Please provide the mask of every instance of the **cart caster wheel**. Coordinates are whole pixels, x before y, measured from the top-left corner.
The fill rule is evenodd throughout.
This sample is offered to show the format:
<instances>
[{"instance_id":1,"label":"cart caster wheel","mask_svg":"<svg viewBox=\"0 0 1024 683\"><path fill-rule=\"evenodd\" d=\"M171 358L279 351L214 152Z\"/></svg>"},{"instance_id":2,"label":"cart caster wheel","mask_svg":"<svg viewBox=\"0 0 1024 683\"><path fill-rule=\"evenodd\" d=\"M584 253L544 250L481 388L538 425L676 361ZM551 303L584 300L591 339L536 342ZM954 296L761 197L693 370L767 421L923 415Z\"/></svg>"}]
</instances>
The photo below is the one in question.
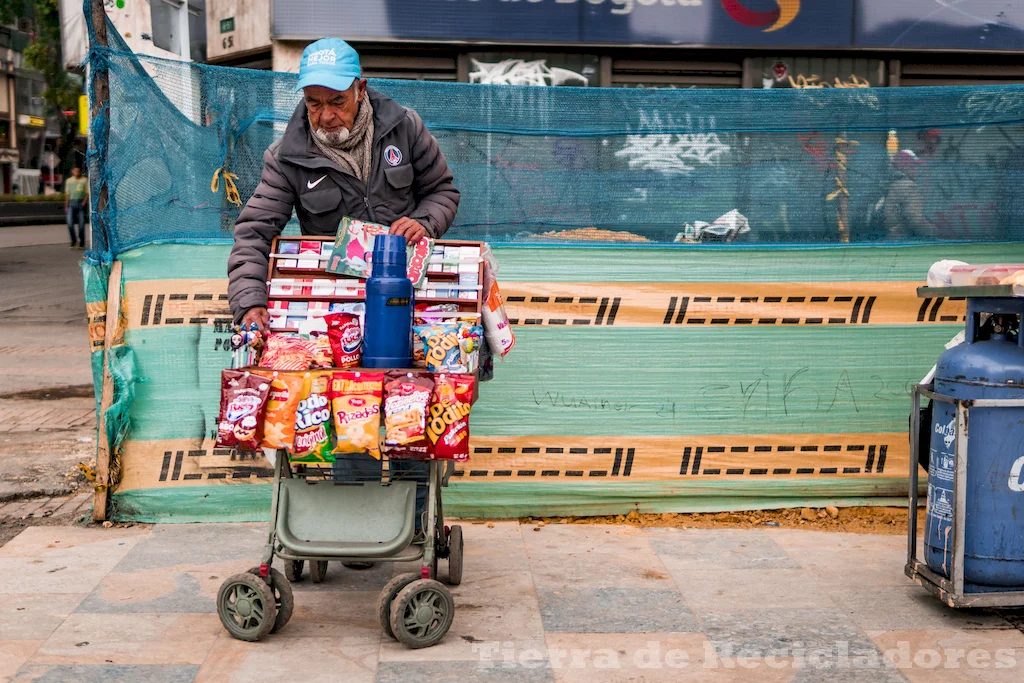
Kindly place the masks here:
<instances>
[{"instance_id":1,"label":"cart caster wheel","mask_svg":"<svg viewBox=\"0 0 1024 683\"><path fill-rule=\"evenodd\" d=\"M289 581L293 583L301 581L305 562L304 560L286 560L284 565L285 567L285 575Z\"/></svg>"},{"instance_id":2,"label":"cart caster wheel","mask_svg":"<svg viewBox=\"0 0 1024 683\"><path fill-rule=\"evenodd\" d=\"M328 561L318 561L310 560L310 576L313 583L316 584L322 583L326 577L328 565Z\"/></svg>"},{"instance_id":3,"label":"cart caster wheel","mask_svg":"<svg viewBox=\"0 0 1024 683\"><path fill-rule=\"evenodd\" d=\"M274 595L277 614L271 633L275 633L284 627L289 621L292 616L294 608L294 599L291 584L278 570L270 568L272 584L271 588ZM255 567L248 570L249 574L259 577L259 567Z\"/></svg>"},{"instance_id":4,"label":"cart caster wheel","mask_svg":"<svg viewBox=\"0 0 1024 683\"><path fill-rule=\"evenodd\" d=\"M462 579L463 567L463 550L464 546L461 526L455 525L451 527L448 539L448 584L454 586L460 585Z\"/></svg>"},{"instance_id":5,"label":"cart caster wheel","mask_svg":"<svg viewBox=\"0 0 1024 683\"><path fill-rule=\"evenodd\" d=\"M222 623L231 636L240 640L252 642L259 641L274 628L277 616L277 610L275 596L271 588L263 579L247 572L229 577L221 586L218 592L217 603L218 614Z\"/></svg>"},{"instance_id":6,"label":"cart caster wheel","mask_svg":"<svg viewBox=\"0 0 1024 683\"><path fill-rule=\"evenodd\" d=\"M417 579L409 584L398 593L391 604L390 619L391 629L396 639L411 649L418 649L435 645L446 635L453 621L455 605L450 592L442 583L428 579Z\"/></svg>"},{"instance_id":7,"label":"cart caster wheel","mask_svg":"<svg viewBox=\"0 0 1024 683\"><path fill-rule=\"evenodd\" d=\"M387 636L394 639L395 635L391 628L390 619L390 610L392 602L399 592L409 584L419 579L419 575L414 573L406 573L393 577L380 592L377 603L377 613L382 629Z\"/></svg>"}]
</instances>

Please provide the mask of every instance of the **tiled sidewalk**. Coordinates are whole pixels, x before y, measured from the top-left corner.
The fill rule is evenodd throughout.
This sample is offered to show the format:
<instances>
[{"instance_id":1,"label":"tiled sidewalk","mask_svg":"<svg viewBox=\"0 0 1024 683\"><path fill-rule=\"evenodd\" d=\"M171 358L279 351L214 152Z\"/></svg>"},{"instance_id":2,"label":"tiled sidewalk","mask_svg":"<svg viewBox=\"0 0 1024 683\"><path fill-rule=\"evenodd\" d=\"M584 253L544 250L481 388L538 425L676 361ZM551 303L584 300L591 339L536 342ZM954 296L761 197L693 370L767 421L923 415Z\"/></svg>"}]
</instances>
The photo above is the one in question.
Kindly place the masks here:
<instances>
[{"instance_id":1,"label":"tiled sidewalk","mask_svg":"<svg viewBox=\"0 0 1024 683\"><path fill-rule=\"evenodd\" d=\"M457 617L444 642L428 650L408 650L382 635L374 613L377 592L397 569L389 564L358 572L332 563L325 584L297 583L295 616L285 629L254 645L233 640L222 630L213 601L222 579L255 565L265 538L264 525L188 525L104 530L69 527L32 527L0 549L0 678L18 681L319 681L598 682L719 681L871 683L875 681L1024 681L1024 634L993 613L949 611L903 576L904 538L787 530L684 530L582 525L522 526L515 522L467 524L464 584L453 589Z\"/></svg>"}]
</instances>

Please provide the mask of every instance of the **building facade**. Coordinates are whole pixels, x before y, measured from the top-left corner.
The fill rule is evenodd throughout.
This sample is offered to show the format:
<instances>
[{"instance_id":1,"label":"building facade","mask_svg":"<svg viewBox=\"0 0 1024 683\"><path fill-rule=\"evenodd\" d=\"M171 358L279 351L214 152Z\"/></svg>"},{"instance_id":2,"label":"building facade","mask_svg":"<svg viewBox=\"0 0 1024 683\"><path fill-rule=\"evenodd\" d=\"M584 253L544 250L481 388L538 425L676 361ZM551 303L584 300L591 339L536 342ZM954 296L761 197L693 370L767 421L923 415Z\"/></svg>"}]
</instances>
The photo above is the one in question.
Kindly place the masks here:
<instances>
[{"instance_id":1,"label":"building facade","mask_svg":"<svg viewBox=\"0 0 1024 683\"><path fill-rule=\"evenodd\" d=\"M313 0L207 0L208 59L211 63L294 72L305 44L326 34L347 39L361 51L367 76L475 82L632 87L706 87L721 88L902 86L1024 82L1024 3L971 1L950 6L930 0L834 0L818 3L796 0L349 0L340 4Z\"/></svg>"}]
</instances>

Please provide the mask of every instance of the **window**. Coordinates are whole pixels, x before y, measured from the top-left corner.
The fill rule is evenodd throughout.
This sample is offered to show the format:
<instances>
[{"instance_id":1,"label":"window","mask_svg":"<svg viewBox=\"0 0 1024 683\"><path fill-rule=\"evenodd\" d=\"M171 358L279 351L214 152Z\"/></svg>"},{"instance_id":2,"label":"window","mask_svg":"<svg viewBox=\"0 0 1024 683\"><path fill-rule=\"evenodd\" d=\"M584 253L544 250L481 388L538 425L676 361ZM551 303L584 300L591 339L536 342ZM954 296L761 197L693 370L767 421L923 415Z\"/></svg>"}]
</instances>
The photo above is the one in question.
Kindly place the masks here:
<instances>
[{"instance_id":1,"label":"window","mask_svg":"<svg viewBox=\"0 0 1024 683\"><path fill-rule=\"evenodd\" d=\"M206 33L205 0L189 0L188 6L189 44L189 56L194 62L206 62Z\"/></svg>"},{"instance_id":2,"label":"window","mask_svg":"<svg viewBox=\"0 0 1024 683\"><path fill-rule=\"evenodd\" d=\"M181 54L179 47L179 13L181 9L180 3L173 0L151 0L152 37L154 45L159 48L177 54Z\"/></svg>"},{"instance_id":3,"label":"window","mask_svg":"<svg viewBox=\"0 0 1024 683\"><path fill-rule=\"evenodd\" d=\"M599 57L591 55L523 52L519 53L469 53L469 82L516 85L575 86L599 86Z\"/></svg>"}]
</instances>

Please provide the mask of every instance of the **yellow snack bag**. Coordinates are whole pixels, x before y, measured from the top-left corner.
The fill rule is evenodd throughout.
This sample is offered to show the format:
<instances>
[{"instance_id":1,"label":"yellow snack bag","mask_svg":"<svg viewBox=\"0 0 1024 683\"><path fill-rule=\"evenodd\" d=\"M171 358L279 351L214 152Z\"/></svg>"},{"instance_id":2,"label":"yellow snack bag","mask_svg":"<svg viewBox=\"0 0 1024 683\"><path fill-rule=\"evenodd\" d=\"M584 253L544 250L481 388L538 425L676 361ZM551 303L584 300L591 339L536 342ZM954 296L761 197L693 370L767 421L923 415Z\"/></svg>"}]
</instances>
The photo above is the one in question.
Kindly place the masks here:
<instances>
[{"instance_id":1,"label":"yellow snack bag","mask_svg":"<svg viewBox=\"0 0 1024 683\"><path fill-rule=\"evenodd\" d=\"M333 374L331 380L330 393L335 432L335 446L333 450L334 454L355 453L367 453L376 459L380 459L380 412L383 392L384 372L341 371Z\"/></svg>"}]
</instances>

